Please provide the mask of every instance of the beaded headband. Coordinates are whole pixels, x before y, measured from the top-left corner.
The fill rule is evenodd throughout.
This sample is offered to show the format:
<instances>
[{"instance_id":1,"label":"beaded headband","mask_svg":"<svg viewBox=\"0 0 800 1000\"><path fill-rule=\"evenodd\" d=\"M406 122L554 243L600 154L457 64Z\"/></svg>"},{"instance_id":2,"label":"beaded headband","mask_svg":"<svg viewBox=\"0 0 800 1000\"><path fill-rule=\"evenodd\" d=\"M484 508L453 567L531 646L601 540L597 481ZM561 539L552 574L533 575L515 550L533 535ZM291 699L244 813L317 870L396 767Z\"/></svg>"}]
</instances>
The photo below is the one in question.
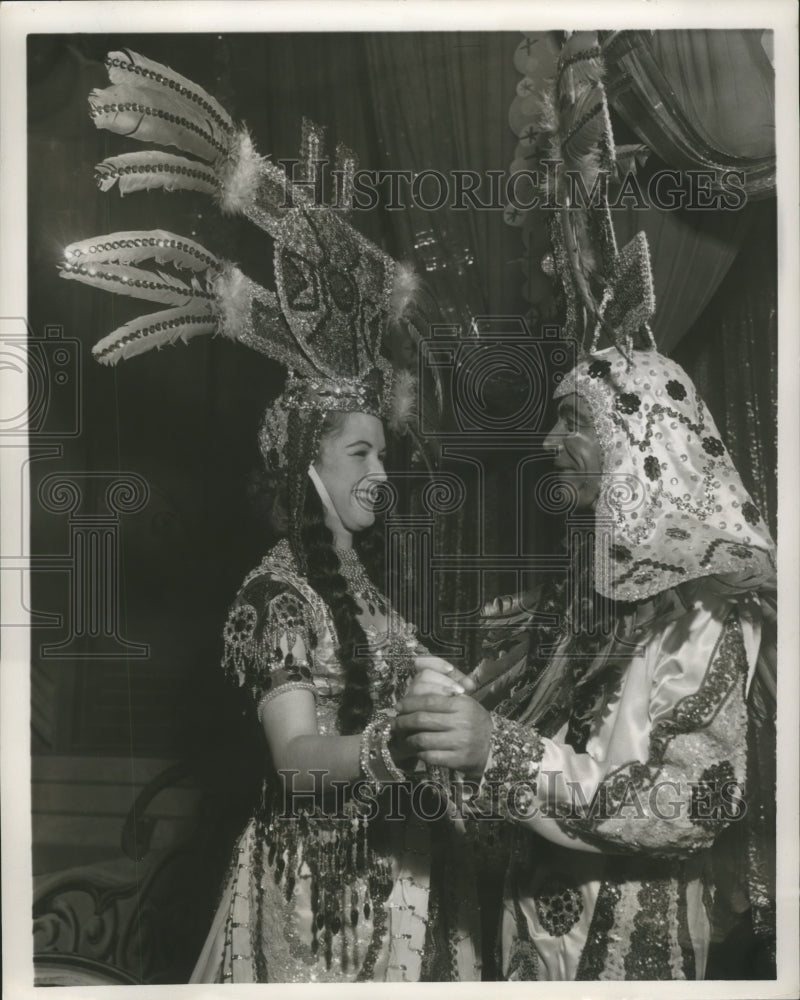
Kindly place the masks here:
<instances>
[{"instance_id":1,"label":"beaded headband","mask_svg":"<svg viewBox=\"0 0 800 1000\"><path fill-rule=\"evenodd\" d=\"M275 292L267 290L193 240L161 230L120 232L75 242L66 248L60 276L167 306L124 325L101 340L92 351L99 362L109 365L168 343L217 332L280 362L289 372L288 387L266 420L274 436L272 445L278 456L287 450L286 423L277 410L364 410L399 426L410 414L409 378L402 380L402 393L380 348L388 321L401 319L417 285L411 270L395 262L345 221L342 210L317 204L310 195L323 154L324 130L303 120L300 168L295 179L257 153L247 129L234 123L222 106L201 88L173 70L130 51L110 52L106 62L112 86L92 92L88 101L95 126L139 141L177 148L192 158L155 149L109 157L96 166L98 185L105 192L116 184L122 194L151 189L199 191L211 195L223 212L242 214L273 238ZM355 169L354 155L340 145L336 162L344 182L340 201L345 205ZM413 336L423 333L407 315L403 320ZM159 269L168 265L179 275Z\"/></svg>"}]
</instances>

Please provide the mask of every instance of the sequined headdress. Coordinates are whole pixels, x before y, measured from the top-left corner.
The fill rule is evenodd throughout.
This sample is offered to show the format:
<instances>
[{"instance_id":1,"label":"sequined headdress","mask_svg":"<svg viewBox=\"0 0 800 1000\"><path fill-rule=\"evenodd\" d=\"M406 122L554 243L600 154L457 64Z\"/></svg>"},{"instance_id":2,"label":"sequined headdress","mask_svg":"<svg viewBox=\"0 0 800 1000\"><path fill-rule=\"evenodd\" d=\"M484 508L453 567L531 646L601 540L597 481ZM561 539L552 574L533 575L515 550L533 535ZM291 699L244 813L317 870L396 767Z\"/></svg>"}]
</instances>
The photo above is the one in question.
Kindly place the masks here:
<instances>
[{"instance_id":1,"label":"sequined headdress","mask_svg":"<svg viewBox=\"0 0 800 1000\"><path fill-rule=\"evenodd\" d=\"M106 64L112 86L90 93L90 113L96 126L138 141L176 148L188 156L152 149L108 157L95 168L103 192L117 186L122 195L140 190L197 191L211 195L223 213L243 214L273 240L275 292L259 286L236 267L190 239L161 230L119 232L77 241L66 248L60 276L167 306L121 326L97 343L92 353L104 365L202 334L221 334L280 362L288 371L286 390L266 413L259 440L266 461L274 469L285 467L298 442L290 442L295 413L310 417L317 434L303 433L302 457L308 465L316 446L322 415L331 410L368 412L399 426L413 408L413 381L406 371L396 375L380 351L388 321L402 317L407 327L422 319L409 305L415 289L415 276L352 228L341 209L318 204L312 196L318 163L323 159L324 130L304 119L299 165L293 178L257 152L246 127L237 126L222 106L201 88L169 68L130 51L110 52ZM341 145L335 154L341 183L338 203L346 204L356 165L353 154Z\"/></svg>"},{"instance_id":2,"label":"sequined headdress","mask_svg":"<svg viewBox=\"0 0 800 1000\"><path fill-rule=\"evenodd\" d=\"M617 40L618 32L567 32L559 51L544 55L546 65L553 59L553 73L542 79L525 78L518 89L518 97L512 108L520 141L516 151L517 161L539 177L538 207L526 222L526 212L512 205L505 217L513 226L547 221L552 249L541 261L541 270L560 281L565 301L564 334L577 342L586 354L611 343L628 356L635 345L655 346L648 323L654 312L655 302L648 244L643 230L622 247L618 247L609 205L609 185L619 179L621 165L631 161L630 147L615 147L604 83L604 59Z\"/></svg>"},{"instance_id":3,"label":"sequined headdress","mask_svg":"<svg viewBox=\"0 0 800 1000\"><path fill-rule=\"evenodd\" d=\"M612 347L582 361L559 385L555 396L576 392L588 403L604 457L600 492L596 505L595 589L616 600L640 600L693 579L713 576L730 592L775 588L775 548L768 528L742 482L710 414L687 374L677 363L654 350L634 350L628 360Z\"/></svg>"}]
</instances>

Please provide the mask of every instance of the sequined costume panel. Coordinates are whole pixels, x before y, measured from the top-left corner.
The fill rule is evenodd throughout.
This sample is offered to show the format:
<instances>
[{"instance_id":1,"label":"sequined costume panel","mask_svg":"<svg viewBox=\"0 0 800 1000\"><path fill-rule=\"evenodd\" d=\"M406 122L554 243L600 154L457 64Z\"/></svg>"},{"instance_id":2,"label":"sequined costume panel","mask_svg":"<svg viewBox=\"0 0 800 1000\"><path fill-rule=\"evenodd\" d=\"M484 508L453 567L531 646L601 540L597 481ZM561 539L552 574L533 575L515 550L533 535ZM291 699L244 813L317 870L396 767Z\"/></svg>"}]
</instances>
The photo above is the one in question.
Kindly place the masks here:
<instances>
[{"instance_id":1,"label":"sequined costume panel","mask_svg":"<svg viewBox=\"0 0 800 1000\"><path fill-rule=\"evenodd\" d=\"M430 827L421 820L390 822L381 814L369 820L348 800L341 816L325 816L303 807L287 816L275 775L266 780L261 804L237 842L213 923L190 982L337 982L418 980L424 963L432 964L430 922L439 919L440 894L432 893ZM322 735L339 736L337 715L345 682L337 659L334 629L325 604L295 569L287 543L280 543L246 579L231 609L225 629L224 670L236 683L248 689L256 710L289 690L309 690L315 699L318 732ZM371 691L375 708L390 708L403 691L410 670L409 627L393 615L391 624L377 609L365 608L363 623L372 654ZM471 897L468 903L441 915L449 926L443 946L445 961L436 961L444 979L480 979L477 907ZM452 846L453 829L443 834Z\"/></svg>"},{"instance_id":2,"label":"sequined costume panel","mask_svg":"<svg viewBox=\"0 0 800 1000\"><path fill-rule=\"evenodd\" d=\"M722 829L743 815L741 796L745 793L747 716L745 691L748 663L737 601L706 589L701 582L664 593L657 601L640 605L629 636L640 644L620 673L619 681L594 716L583 748L569 745L569 722L548 739L526 722L497 717L482 797L493 780L497 805L513 823L516 838L507 878L503 933L504 972L509 978L570 979L702 979L710 936L708 889L709 849Z\"/></svg>"}]
</instances>

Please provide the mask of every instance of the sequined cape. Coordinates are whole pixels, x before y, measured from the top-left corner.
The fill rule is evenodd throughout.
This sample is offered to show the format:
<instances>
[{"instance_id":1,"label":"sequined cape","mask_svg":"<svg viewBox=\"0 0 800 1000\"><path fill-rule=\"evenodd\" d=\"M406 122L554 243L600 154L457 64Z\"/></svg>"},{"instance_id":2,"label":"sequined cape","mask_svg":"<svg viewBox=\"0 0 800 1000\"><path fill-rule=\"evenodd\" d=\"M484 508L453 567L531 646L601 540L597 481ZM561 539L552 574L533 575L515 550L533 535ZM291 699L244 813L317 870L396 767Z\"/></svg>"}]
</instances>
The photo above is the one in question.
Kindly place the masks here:
<instances>
[{"instance_id":1,"label":"sequined cape","mask_svg":"<svg viewBox=\"0 0 800 1000\"><path fill-rule=\"evenodd\" d=\"M479 799L485 811L499 811L513 831L513 854L506 880L502 938L502 970L509 980L662 980L703 978L710 940L712 899L711 848L721 831L742 821L747 808L747 679L760 642L759 604L753 595L727 596L703 579L668 590L638 605L603 651L613 682L602 688L587 722L584 704L580 727L572 719L547 736L526 718L526 705L536 680L522 671L494 712L490 754Z\"/></svg>"},{"instance_id":2,"label":"sequined cape","mask_svg":"<svg viewBox=\"0 0 800 1000\"><path fill-rule=\"evenodd\" d=\"M273 771L265 782L262 802L237 842L214 920L191 982L321 982L480 979L477 907L472 899L453 899L441 874L469 861L446 823L390 822L380 815L367 821L366 810L347 799L340 816L324 815L296 802L294 815L285 815L286 801ZM309 690L315 698L318 731L322 735L339 735L337 715L344 683L332 621L325 603L297 571L288 544L282 540L246 578L228 614L224 632L223 668L230 678L248 690L259 717L265 703L291 690ZM401 694L410 665L408 647L394 630L382 635L365 626L372 653L371 691L375 708L389 708ZM438 870L431 879L431 856Z\"/></svg>"}]
</instances>

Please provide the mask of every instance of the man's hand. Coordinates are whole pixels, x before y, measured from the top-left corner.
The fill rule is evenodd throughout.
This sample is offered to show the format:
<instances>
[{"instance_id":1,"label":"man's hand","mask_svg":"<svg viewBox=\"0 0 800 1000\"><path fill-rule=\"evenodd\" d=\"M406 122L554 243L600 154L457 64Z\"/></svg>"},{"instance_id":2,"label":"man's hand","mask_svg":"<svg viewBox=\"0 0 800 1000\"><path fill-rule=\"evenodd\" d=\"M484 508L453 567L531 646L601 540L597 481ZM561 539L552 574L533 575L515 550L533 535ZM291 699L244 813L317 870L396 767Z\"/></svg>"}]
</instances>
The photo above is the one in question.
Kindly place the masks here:
<instances>
[{"instance_id":1,"label":"man's hand","mask_svg":"<svg viewBox=\"0 0 800 1000\"><path fill-rule=\"evenodd\" d=\"M444 766L462 771L469 778L478 779L482 776L489 754L492 722L490 713L467 695L428 694L423 696L407 694L397 706L398 715L394 722L393 730L406 746L415 750L419 758L428 764Z\"/></svg>"}]
</instances>

